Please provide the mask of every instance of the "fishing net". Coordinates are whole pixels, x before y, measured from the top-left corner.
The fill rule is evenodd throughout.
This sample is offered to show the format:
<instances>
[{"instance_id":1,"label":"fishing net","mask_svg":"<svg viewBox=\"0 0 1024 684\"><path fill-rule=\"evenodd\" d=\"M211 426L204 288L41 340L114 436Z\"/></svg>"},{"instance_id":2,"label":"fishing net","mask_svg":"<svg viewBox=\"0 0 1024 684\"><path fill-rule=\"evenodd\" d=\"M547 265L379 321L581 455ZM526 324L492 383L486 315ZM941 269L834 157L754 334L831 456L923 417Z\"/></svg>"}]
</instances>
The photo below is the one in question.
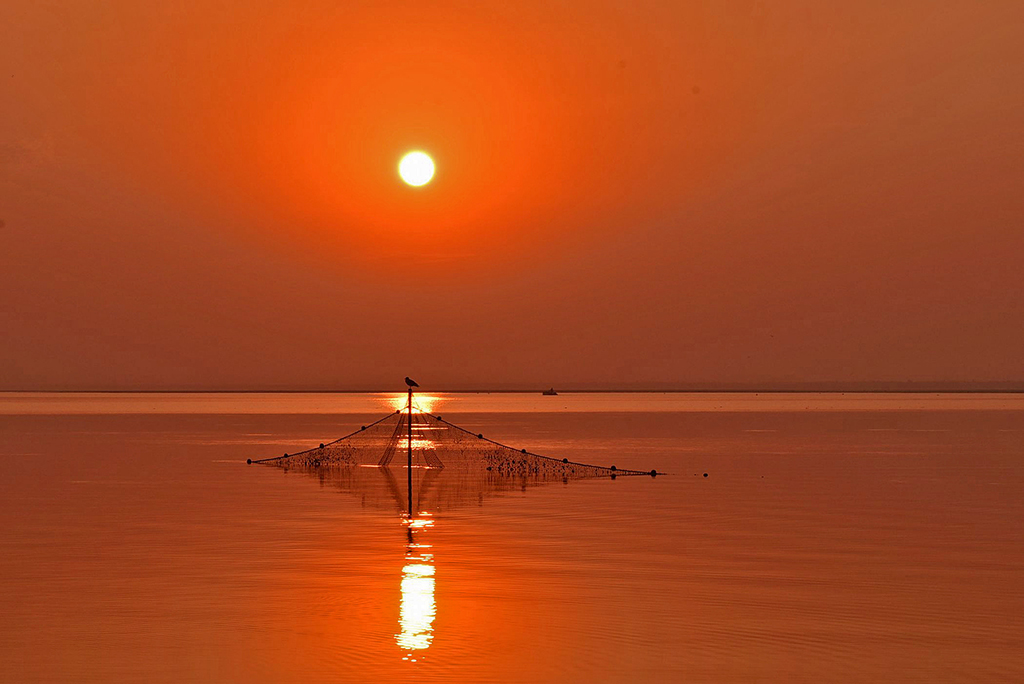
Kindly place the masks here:
<instances>
[{"instance_id":1,"label":"fishing net","mask_svg":"<svg viewBox=\"0 0 1024 684\"><path fill-rule=\"evenodd\" d=\"M529 486L594 478L614 478L622 476L657 475L655 471L645 471L595 465L548 457L505 445L421 410L396 411L341 438L304 451L251 461L309 475L349 493L361 495L366 505L395 504L400 509L443 511L464 504L480 502L484 496L524 490ZM408 470L410 442L412 468Z\"/></svg>"},{"instance_id":2,"label":"fishing net","mask_svg":"<svg viewBox=\"0 0 1024 684\"><path fill-rule=\"evenodd\" d=\"M277 457L254 460L253 463L270 464L289 469L326 469L359 466L404 467L408 464L410 438L413 467L465 470L482 469L502 476L565 479L646 475L657 474L653 471L618 469L614 466L601 466L548 457L505 445L422 411L398 411L337 440L306 450Z\"/></svg>"}]
</instances>

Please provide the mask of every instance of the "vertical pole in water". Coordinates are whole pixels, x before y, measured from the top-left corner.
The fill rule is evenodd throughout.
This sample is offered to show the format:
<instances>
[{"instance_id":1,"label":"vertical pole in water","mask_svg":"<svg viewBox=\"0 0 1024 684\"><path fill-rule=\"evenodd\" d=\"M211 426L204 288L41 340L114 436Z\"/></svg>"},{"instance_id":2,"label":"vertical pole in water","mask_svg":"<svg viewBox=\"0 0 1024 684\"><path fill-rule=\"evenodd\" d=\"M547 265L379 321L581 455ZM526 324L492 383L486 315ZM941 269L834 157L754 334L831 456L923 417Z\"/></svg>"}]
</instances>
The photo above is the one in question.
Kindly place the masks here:
<instances>
[{"instance_id":1,"label":"vertical pole in water","mask_svg":"<svg viewBox=\"0 0 1024 684\"><path fill-rule=\"evenodd\" d=\"M412 400L413 390L411 385L408 390L408 439L407 462L408 492L408 497L409 519L412 520L413 516L412 472Z\"/></svg>"}]
</instances>

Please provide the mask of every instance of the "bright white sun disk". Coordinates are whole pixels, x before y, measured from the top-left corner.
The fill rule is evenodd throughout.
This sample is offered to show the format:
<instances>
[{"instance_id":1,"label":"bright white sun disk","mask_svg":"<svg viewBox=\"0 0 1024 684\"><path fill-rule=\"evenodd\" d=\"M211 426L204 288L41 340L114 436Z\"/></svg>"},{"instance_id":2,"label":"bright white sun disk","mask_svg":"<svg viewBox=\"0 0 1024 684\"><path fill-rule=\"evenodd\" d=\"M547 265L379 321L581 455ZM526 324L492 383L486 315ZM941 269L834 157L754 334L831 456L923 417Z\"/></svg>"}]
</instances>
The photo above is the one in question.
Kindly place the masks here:
<instances>
[{"instance_id":1,"label":"bright white sun disk","mask_svg":"<svg viewBox=\"0 0 1024 684\"><path fill-rule=\"evenodd\" d=\"M399 164L399 174L406 183L413 186L421 186L427 183L432 179L435 169L433 161L426 153L419 151L415 151L407 154L402 158Z\"/></svg>"}]
</instances>

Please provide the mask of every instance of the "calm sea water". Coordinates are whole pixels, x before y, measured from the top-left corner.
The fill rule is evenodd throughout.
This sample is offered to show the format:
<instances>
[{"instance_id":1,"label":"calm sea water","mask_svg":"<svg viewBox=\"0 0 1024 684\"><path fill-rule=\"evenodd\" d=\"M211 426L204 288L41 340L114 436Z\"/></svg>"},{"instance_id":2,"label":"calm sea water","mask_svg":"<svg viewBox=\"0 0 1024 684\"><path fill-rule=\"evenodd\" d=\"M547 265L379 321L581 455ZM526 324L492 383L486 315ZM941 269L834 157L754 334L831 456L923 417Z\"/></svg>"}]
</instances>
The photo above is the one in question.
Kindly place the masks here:
<instances>
[{"instance_id":1,"label":"calm sea water","mask_svg":"<svg viewBox=\"0 0 1024 684\"><path fill-rule=\"evenodd\" d=\"M264 394L70 395L0 394L0 680L6 682L729 682L1024 681L1024 397L1008 395L688 395L684 394L438 395L423 398L447 419L509 444L559 458L670 472L671 476L590 480L493 491L442 490L435 510L419 510L413 531L394 507L386 482L376 487L244 463L328 441L390 410L402 397L377 395Z\"/></svg>"}]
</instances>

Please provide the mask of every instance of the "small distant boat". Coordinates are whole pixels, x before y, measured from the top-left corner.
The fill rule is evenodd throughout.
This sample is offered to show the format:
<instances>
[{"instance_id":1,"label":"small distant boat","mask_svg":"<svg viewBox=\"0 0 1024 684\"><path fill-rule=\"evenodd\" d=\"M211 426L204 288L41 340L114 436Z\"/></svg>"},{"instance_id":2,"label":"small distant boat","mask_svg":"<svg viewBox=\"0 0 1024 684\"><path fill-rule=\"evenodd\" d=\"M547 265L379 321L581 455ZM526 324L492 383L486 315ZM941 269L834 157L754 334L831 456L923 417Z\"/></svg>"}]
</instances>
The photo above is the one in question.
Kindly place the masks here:
<instances>
[{"instance_id":1,"label":"small distant boat","mask_svg":"<svg viewBox=\"0 0 1024 684\"><path fill-rule=\"evenodd\" d=\"M541 395L548 396L557 396L558 393L556 392L554 388L550 388L548 389L543 391Z\"/></svg>"}]
</instances>

